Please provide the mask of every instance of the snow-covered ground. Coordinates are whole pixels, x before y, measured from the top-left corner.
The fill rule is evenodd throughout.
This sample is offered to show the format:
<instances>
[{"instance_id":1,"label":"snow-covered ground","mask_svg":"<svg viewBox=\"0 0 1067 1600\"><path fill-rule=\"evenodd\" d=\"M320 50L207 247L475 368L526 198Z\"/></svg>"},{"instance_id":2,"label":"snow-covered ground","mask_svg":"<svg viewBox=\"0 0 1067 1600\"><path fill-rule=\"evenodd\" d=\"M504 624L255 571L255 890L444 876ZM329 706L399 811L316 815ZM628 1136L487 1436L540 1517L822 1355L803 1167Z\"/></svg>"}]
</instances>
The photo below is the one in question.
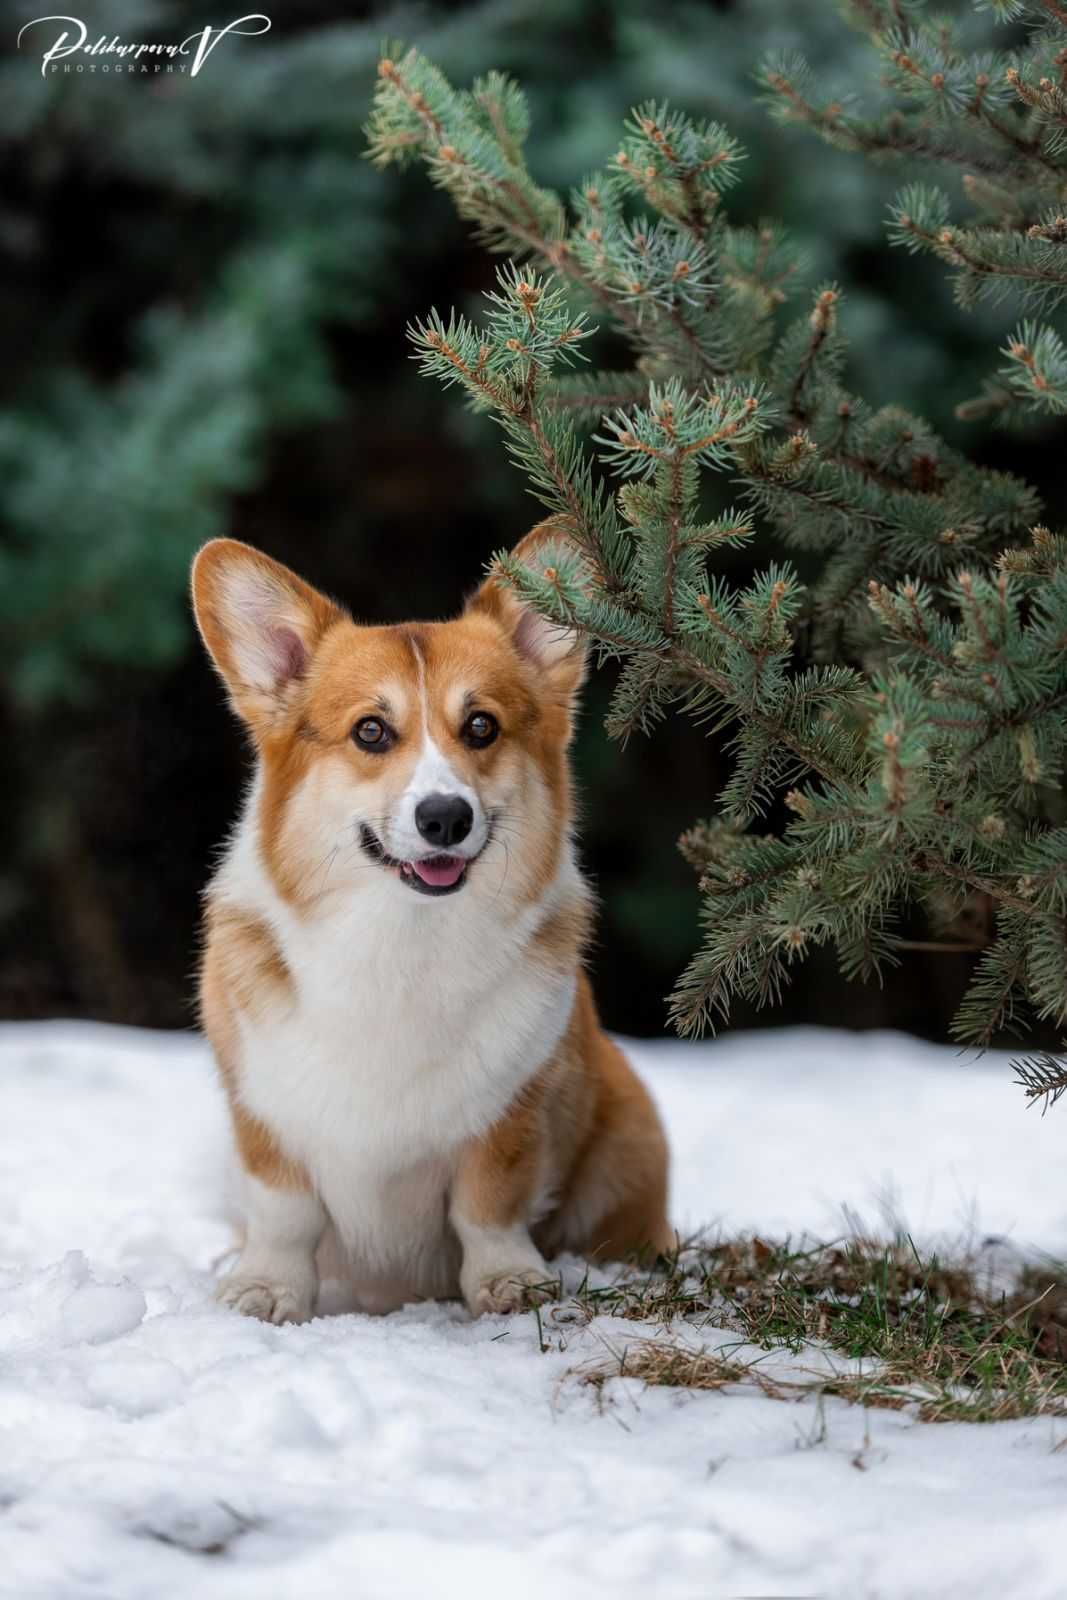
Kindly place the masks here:
<instances>
[{"instance_id":1,"label":"snow-covered ground","mask_svg":"<svg viewBox=\"0 0 1067 1600\"><path fill-rule=\"evenodd\" d=\"M223 1110L199 1039L74 1024L0 1027L0 1595L25 1600L107 1600L474 1597L675 1600L744 1595L1061 1600L1066 1591L1067 1422L924 1426L895 1411L863 1412L840 1401L781 1403L750 1389L681 1393L614 1379L599 1398L573 1371L642 1330L602 1318L586 1328L546 1313L543 1353L534 1316L473 1322L459 1305L424 1304L385 1318L330 1316L303 1327L268 1328L213 1306L212 1267L228 1250ZM1067 1107L1040 1121L998 1057L976 1065L899 1036L802 1031L631 1049L666 1114L675 1154L675 1219L685 1226L838 1235L844 1206L875 1224L890 1211L922 1241L1005 1234L1017 1248L1067 1254Z\"/></svg>"}]
</instances>

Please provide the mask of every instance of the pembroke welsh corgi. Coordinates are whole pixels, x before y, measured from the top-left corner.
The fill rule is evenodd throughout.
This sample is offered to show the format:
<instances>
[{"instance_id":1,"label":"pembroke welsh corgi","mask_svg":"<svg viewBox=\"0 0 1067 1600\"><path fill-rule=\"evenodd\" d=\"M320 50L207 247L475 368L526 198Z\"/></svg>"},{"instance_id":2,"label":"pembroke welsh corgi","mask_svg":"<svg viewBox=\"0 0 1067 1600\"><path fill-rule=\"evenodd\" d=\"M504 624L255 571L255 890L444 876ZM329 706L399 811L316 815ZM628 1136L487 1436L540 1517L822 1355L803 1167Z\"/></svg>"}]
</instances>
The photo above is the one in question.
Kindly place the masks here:
<instances>
[{"instance_id":1,"label":"pembroke welsh corgi","mask_svg":"<svg viewBox=\"0 0 1067 1600\"><path fill-rule=\"evenodd\" d=\"M200 988L202 1016L227 1096L244 1186L245 1234L239 1262L218 1288L222 1303L271 1322L306 1320L315 1309L321 1270L347 1278L355 1305L380 1312L416 1299L462 1295L472 1313L511 1312L550 1292L545 1257L564 1250L604 1259L676 1248L666 1212L668 1159L665 1137L649 1094L601 1027L581 958L590 930L591 896L575 861L568 751L585 658L577 638L541 619L491 574L455 621L365 627L276 561L237 541L214 539L197 554L191 584L200 633L253 740L257 764L241 817L206 897L206 938ZM527 563L561 528L546 522L516 552Z\"/></svg>"}]
</instances>

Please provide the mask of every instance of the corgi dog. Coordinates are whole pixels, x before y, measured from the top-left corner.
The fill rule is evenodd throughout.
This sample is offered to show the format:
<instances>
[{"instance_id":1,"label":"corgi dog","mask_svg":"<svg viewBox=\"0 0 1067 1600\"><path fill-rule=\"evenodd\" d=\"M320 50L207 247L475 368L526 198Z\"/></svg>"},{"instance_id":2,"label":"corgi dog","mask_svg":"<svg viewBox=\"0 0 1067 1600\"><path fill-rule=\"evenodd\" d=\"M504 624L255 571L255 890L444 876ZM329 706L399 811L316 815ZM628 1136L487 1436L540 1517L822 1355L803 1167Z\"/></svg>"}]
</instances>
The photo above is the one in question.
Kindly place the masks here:
<instances>
[{"instance_id":1,"label":"corgi dog","mask_svg":"<svg viewBox=\"0 0 1067 1600\"><path fill-rule=\"evenodd\" d=\"M581 958L590 933L591 895L576 865L568 752L585 659L579 641L527 608L491 573L455 621L365 627L278 562L235 540L216 539L199 550L191 576L200 633L255 747L255 771L240 820L208 889L200 994L202 1019L226 1093L244 1189L245 1233L239 1261L217 1290L223 1304L275 1324L313 1315L321 1276L345 1278L355 1307L382 1312L417 1299L461 1296L473 1314L514 1312L550 1292L545 1258L565 1249L598 1259L674 1250L677 1241L666 1217L668 1154L651 1097L601 1027ZM525 563L562 529L551 522L536 529L516 550Z\"/></svg>"}]
</instances>

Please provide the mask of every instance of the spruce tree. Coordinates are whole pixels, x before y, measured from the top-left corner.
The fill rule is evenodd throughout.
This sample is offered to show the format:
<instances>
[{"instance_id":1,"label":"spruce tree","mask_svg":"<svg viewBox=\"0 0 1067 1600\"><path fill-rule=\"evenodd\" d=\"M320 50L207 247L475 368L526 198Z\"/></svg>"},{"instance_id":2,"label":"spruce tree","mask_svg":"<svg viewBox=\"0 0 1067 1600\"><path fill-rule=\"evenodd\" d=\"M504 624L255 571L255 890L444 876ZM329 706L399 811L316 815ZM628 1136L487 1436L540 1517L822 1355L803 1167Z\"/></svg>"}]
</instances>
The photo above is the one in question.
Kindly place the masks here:
<instances>
[{"instance_id":1,"label":"spruce tree","mask_svg":"<svg viewBox=\"0 0 1067 1600\"><path fill-rule=\"evenodd\" d=\"M733 998L773 1002L812 946L832 944L846 976L869 980L900 957L902 908L925 907L936 939L952 943L970 911L966 944L982 951L954 1029L960 1041L982 1047L1028 1017L1060 1028L1067 1018L1067 840L1062 789L1067 693L1067 539L1042 526L1036 494L1017 478L977 466L901 407L870 408L846 387L841 291L826 282L781 325L802 273L796 245L775 225L733 226L724 199L739 176L744 152L724 128L649 102L635 109L606 168L583 178L566 202L532 178L522 154L529 121L521 88L495 72L458 91L420 52L393 47L383 56L368 141L379 165L420 159L490 249L508 257L480 320L433 312L410 330L422 367L493 417L560 535L533 570L500 553L497 568L542 613L587 635L601 655L622 662L607 727L622 741L679 708L729 736L733 770L708 819L679 841L703 895L703 942L673 994L672 1020L687 1035L728 1016ZM868 0L851 7L898 71L892 87L909 98L872 121L811 100L799 61L766 65L762 79L785 112L855 150L969 165L980 221L951 226L943 197L911 188L894 209L894 238L944 255L970 298L1008 282L1022 287L1033 309L1053 310L1067 278L1058 212L1067 187L1064 98L1067 16L1046 0L1035 33L1009 60L966 54L943 19L927 23L918 5ZM971 412L1062 407L1062 346L1054 329L1025 326L1011 340L1008 373ZM1018 1068L1028 1094L1053 1098L1067 1083L1064 1064L1043 1055ZM771 558L742 586L717 571L721 551L749 541ZM588 370L594 319L630 349L628 366ZM993 213L996 184L1015 209Z\"/></svg>"}]
</instances>

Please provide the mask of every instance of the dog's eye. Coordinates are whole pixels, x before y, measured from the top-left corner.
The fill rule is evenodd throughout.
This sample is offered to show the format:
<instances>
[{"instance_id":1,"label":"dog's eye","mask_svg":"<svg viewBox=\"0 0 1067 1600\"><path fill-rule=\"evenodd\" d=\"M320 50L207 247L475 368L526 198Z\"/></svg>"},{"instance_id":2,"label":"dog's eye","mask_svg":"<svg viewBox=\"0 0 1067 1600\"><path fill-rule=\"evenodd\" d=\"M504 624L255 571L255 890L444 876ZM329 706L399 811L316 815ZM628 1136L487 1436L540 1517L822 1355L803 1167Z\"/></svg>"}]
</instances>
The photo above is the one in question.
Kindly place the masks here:
<instances>
[{"instance_id":1,"label":"dog's eye","mask_svg":"<svg viewBox=\"0 0 1067 1600\"><path fill-rule=\"evenodd\" d=\"M352 737L358 746L376 753L381 753L391 745L393 737L391 730L380 718L366 717L358 721L352 731Z\"/></svg>"},{"instance_id":2,"label":"dog's eye","mask_svg":"<svg viewBox=\"0 0 1067 1600\"><path fill-rule=\"evenodd\" d=\"M467 719L462 731L463 740L472 748L484 748L495 740L499 732L499 725L493 716L484 712L475 712Z\"/></svg>"}]
</instances>

